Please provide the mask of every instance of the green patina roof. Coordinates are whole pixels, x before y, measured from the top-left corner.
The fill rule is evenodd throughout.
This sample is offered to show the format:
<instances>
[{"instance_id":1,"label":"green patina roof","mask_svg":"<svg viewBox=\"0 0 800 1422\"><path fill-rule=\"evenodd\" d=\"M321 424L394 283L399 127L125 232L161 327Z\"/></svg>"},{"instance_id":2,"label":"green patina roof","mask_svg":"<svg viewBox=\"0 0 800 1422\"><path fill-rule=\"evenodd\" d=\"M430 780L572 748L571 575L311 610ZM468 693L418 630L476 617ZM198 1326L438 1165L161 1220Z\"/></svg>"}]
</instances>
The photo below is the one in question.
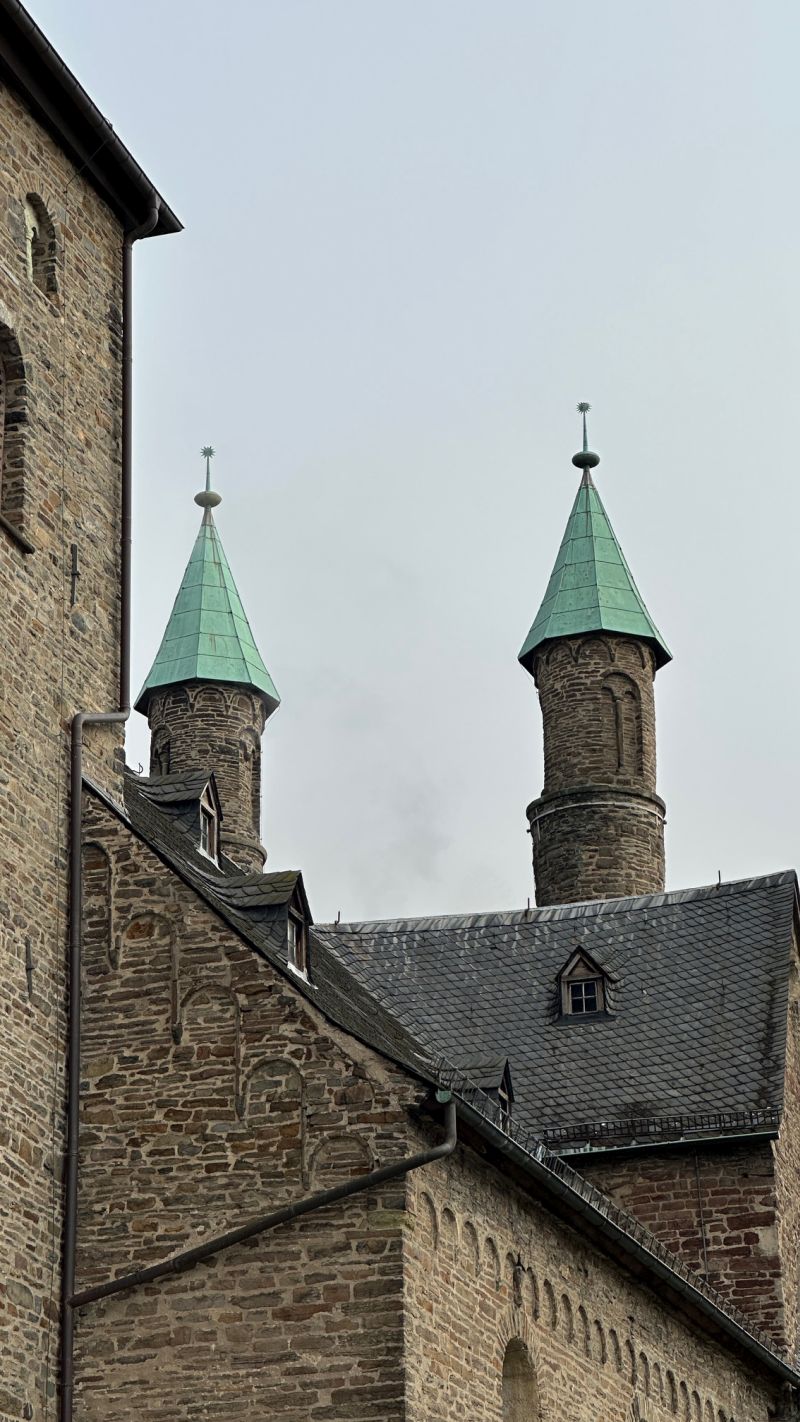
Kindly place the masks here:
<instances>
[{"instance_id":1,"label":"green patina roof","mask_svg":"<svg viewBox=\"0 0 800 1422\"><path fill-rule=\"evenodd\" d=\"M210 510L206 509L158 654L136 702L136 709L145 712L151 691L159 687L197 681L213 681L240 684L260 692L266 703L268 716L279 705L280 698L258 651Z\"/></svg>"},{"instance_id":2,"label":"green patina roof","mask_svg":"<svg viewBox=\"0 0 800 1422\"><path fill-rule=\"evenodd\" d=\"M533 673L533 652L545 641L602 630L629 634L649 641L654 647L657 667L671 660L671 654L651 618L637 588L587 468L581 483L541 607L519 655L520 663Z\"/></svg>"}]
</instances>

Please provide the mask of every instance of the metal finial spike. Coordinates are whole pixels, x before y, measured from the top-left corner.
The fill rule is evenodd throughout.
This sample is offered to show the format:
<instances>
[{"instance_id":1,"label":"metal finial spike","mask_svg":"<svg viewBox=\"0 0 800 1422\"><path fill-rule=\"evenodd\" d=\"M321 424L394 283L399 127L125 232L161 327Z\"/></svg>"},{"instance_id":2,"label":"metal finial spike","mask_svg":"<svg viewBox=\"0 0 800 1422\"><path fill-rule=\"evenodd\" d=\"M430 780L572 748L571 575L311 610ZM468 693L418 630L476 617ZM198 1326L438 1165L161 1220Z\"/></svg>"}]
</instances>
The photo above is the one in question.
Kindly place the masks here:
<instances>
[{"instance_id":1,"label":"metal finial spike","mask_svg":"<svg viewBox=\"0 0 800 1422\"><path fill-rule=\"evenodd\" d=\"M196 495L194 501L200 506L207 510L217 506L221 503L221 496L211 489L210 462L216 453L211 445L201 448L201 455L206 459L206 474L205 489Z\"/></svg>"},{"instance_id":2,"label":"metal finial spike","mask_svg":"<svg viewBox=\"0 0 800 1422\"><path fill-rule=\"evenodd\" d=\"M206 459L206 490L210 490L211 486L210 479L210 460L216 455L213 446L204 446L201 450L201 455Z\"/></svg>"},{"instance_id":3,"label":"metal finial spike","mask_svg":"<svg viewBox=\"0 0 800 1422\"><path fill-rule=\"evenodd\" d=\"M582 416L583 430L583 446L582 451L573 456L572 463L585 471L595 467L599 464L599 456L588 449L587 425L586 416L591 408L589 402L578 402L577 409Z\"/></svg>"}]
</instances>

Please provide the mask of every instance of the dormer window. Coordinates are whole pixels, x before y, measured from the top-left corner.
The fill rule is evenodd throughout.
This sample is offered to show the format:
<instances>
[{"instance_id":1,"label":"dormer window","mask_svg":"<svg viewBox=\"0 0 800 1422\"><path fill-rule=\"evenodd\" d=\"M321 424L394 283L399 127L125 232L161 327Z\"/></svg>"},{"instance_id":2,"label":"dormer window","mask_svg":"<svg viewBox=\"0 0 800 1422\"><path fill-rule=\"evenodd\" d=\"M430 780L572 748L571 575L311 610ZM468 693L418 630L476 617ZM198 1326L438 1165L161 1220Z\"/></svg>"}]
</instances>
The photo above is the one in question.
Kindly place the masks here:
<instances>
[{"instance_id":1,"label":"dormer window","mask_svg":"<svg viewBox=\"0 0 800 1422\"><path fill-rule=\"evenodd\" d=\"M208 787L207 786L200 800L200 848L203 853L216 862L218 858L218 816L215 803Z\"/></svg>"},{"instance_id":2,"label":"dormer window","mask_svg":"<svg viewBox=\"0 0 800 1422\"><path fill-rule=\"evenodd\" d=\"M587 1013L601 1010L602 1004L602 978L597 978L568 982L569 998L569 1006L568 1010L572 1013Z\"/></svg>"},{"instance_id":3,"label":"dormer window","mask_svg":"<svg viewBox=\"0 0 800 1422\"><path fill-rule=\"evenodd\" d=\"M562 1017L583 1018L605 1014L608 1008L607 975L585 950L577 950L571 957L559 975L560 1012Z\"/></svg>"},{"instance_id":4,"label":"dormer window","mask_svg":"<svg viewBox=\"0 0 800 1422\"><path fill-rule=\"evenodd\" d=\"M306 924L290 911L287 922L287 957L288 965L303 977L307 977L307 945Z\"/></svg>"}]
</instances>

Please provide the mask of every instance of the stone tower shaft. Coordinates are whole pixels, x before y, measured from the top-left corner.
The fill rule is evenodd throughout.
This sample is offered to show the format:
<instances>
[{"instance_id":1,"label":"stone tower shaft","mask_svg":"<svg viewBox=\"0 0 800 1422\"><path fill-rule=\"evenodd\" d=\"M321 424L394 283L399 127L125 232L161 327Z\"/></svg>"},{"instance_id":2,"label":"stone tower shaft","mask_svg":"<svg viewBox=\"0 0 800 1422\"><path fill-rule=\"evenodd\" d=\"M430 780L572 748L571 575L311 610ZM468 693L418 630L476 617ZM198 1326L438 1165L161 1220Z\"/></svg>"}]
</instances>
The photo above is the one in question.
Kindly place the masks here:
<instances>
[{"instance_id":1,"label":"stone tower shaft","mask_svg":"<svg viewBox=\"0 0 800 1422\"><path fill-rule=\"evenodd\" d=\"M545 905L660 891L664 886L664 839L665 805L656 792L655 672L671 655L645 607L589 472L600 460L586 447L584 406L579 407L584 414L584 449L572 460L584 472L545 596L519 658L536 682L543 717L545 780L542 795L528 807L538 905Z\"/></svg>"},{"instance_id":2,"label":"stone tower shaft","mask_svg":"<svg viewBox=\"0 0 800 1422\"><path fill-rule=\"evenodd\" d=\"M647 642L596 633L587 637L558 640L543 648L535 660L534 671L542 711L545 751L545 783L543 793L527 810L532 839L537 904L544 905L661 891L664 886L664 803L656 794L656 759L654 689L655 658Z\"/></svg>"}]
</instances>

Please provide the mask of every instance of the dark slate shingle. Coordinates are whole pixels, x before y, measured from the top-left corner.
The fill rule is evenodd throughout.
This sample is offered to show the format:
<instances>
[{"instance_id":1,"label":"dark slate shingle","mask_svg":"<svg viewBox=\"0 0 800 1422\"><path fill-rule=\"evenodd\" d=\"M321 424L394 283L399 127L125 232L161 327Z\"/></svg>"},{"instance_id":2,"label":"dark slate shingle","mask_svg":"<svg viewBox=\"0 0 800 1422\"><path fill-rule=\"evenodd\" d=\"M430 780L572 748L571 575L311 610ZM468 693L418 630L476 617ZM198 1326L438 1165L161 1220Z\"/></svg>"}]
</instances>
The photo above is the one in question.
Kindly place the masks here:
<instances>
[{"instance_id":1,"label":"dark slate shingle","mask_svg":"<svg viewBox=\"0 0 800 1422\"><path fill-rule=\"evenodd\" d=\"M797 881L793 871L689 891L518 912L316 926L312 941L326 945L429 1051L451 1058L509 1056L519 1117L538 1132L578 1123L710 1113L775 1110L782 1105L788 983ZM612 977L609 1016L587 1020L560 1018L556 976L579 945Z\"/></svg>"}]
</instances>

